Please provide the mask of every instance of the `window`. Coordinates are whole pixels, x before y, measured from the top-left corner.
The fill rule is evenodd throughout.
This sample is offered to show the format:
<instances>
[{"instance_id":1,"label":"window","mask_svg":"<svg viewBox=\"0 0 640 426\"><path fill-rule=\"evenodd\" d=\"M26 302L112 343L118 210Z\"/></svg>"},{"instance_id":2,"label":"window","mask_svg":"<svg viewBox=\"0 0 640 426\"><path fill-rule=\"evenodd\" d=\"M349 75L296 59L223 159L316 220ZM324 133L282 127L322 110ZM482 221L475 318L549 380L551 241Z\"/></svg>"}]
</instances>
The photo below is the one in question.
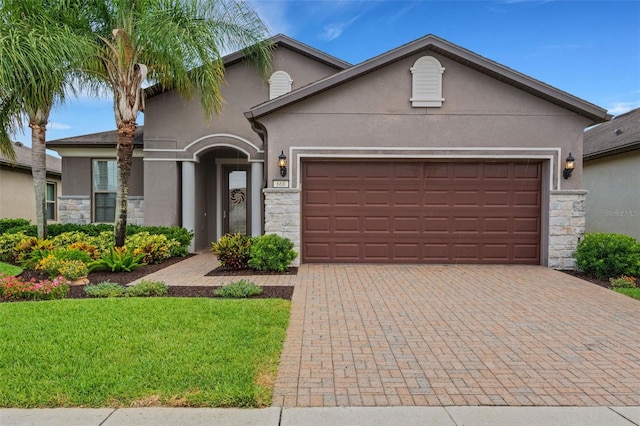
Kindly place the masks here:
<instances>
[{"instance_id":1,"label":"window","mask_svg":"<svg viewBox=\"0 0 640 426\"><path fill-rule=\"evenodd\" d=\"M116 160L93 160L93 195L94 199L93 206L94 222L108 222L110 223L115 221L116 194L117 186L117 164Z\"/></svg>"},{"instance_id":2,"label":"window","mask_svg":"<svg viewBox=\"0 0 640 426\"><path fill-rule=\"evenodd\" d=\"M410 99L413 107L441 107L444 100L442 97L442 75L445 69L436 58L429 56L423 56L417 60L410 69L412 76L412 96Z\"/></svg>"},{"instance_id":3,"label":"window","mask_svg":"<svg viewBox=\"0 0 640 426\"><path fill-rule=\"evenodd\" d=\"M282 71L275 71L272 75L268 81L270 86L269 95L270 100L285 94L291 92L292 88L292 79L286 72Z\"/></svg>"},{"instance_id":4,"label":"window","mask_svg":"<svg viewBox=\"0 0 640 426\"><path fill-rule=\"evenodd\" d=\"M46 220L56 221L56 217L57 207L56 209L57 192L56 183L51 182L47 182L46 185Z\"/></svg>"}]
</instances>

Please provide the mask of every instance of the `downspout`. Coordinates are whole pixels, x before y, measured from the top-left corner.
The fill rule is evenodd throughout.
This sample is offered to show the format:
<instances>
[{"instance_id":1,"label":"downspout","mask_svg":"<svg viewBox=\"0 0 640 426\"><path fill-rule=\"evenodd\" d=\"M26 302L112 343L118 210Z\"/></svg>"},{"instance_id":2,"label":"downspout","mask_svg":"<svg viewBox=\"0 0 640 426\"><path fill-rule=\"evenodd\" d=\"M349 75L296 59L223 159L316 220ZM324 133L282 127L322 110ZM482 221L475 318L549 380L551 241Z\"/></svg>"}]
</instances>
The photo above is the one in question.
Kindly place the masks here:
<instances>
[{"instance_id":1,"label":"downspout","mask_svg":"<svg viewBox=\"0 0 640 426\"><path fill-rule=\"evenodd\" d=\"M267 188L268 184L268 163L268 139L266 127L262 123L258 122L251 111L244 114L249 121L251 125L253 131L257 133L261 140L263 144L264 157L263 170L263 178L262 189ZM262 196L261 201L260 210L261 208L262 223L264 224L265 217L264 216L264 196ZM264 228L262 231L264 232Z\"/></svg>"}]
</instances>

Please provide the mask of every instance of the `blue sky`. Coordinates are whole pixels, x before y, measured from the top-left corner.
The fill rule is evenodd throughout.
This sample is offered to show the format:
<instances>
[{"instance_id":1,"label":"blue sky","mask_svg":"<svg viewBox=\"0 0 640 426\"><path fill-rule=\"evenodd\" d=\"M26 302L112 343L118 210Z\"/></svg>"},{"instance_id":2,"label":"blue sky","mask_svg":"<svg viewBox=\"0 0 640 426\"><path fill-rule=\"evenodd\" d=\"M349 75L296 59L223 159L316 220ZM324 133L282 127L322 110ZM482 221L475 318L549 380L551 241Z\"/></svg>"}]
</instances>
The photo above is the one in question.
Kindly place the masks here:
<instances>
[{"instance_id":1,"label":"blue sky","mask_svg":"<svg viewBox=\"0 0 640 426\"><path fill-rule=\"evenodd\" d=\"M338 0L311 1L301 0L251 0L254 6L273 34L282 33L339 58L355 64L428 34L435 35L606 109L615 116L640 106L640 1L585 1L525 0L466 1ZM72 99L52 112L47 140L115 129L111 100L83 97ZM16 135L16 139L30 144L30 133ZM142 113L137 122L143 124Z\"/></svg>"}]
</instances>

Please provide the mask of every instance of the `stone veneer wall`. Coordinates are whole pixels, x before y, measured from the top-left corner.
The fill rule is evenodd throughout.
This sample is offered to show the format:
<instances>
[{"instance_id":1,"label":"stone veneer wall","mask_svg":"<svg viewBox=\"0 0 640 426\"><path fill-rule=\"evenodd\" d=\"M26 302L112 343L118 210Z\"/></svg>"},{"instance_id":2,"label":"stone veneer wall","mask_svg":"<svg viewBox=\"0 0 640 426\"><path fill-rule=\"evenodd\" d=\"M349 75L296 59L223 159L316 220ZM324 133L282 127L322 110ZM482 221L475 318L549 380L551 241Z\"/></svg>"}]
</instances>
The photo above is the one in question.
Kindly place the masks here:
<instances>
[{"instance_id":1,"label":"stone veneer wall","mask_svg":"<svg viewBox=\"0 0 640 426\"><path fill-rule=\"evenodd\" d=\"M264 231L265 234L276 234L289 239L294 243L294 249L298 253L298 257L291 263L294 267L300 265L300 195L300 190L296 189L285 189L267 188L263 190L265 195L264 206L264 214L265 218Z\"/></svg>"},{"instance_id":2,"label":"stone veneer wall","mask_svg":"<svg viewBox=\"0 0 640 426\"><path fill-rule=\"evenodd\" d=\"M549 216L549 240L548 267L558 269L575 269L575 253L577 245L582 238L585 232L585 199L588 191L570 190L565 191L552 191L550 195Z\"/></svg>"},{"instance_id":3,"label":"stone veneer wall","mask_svg":"<svg viewBox=\"0 0 640 426\"><path fill-rule=\"evenodd\" d=\"M91 207L91 200L89 196L60 196L58 199L58 205L59 223L64 223L87 224L91 223L92 216ZM129 196L128 205L127 223L134 225L144 225L144 197L140 196Z\"/></svg>"}]
</instances>

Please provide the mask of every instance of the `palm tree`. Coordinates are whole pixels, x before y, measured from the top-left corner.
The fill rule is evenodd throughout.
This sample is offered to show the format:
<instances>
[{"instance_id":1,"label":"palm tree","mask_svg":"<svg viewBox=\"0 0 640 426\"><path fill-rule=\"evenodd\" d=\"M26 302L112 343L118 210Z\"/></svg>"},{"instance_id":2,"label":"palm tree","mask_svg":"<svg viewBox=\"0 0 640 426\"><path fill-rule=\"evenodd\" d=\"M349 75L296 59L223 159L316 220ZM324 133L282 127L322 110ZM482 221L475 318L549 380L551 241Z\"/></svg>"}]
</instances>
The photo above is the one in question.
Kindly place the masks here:
<instances>
[{"instance_id":1,"label":"palm tree","mask_svg":"<svg viewBox=\"0 0 640 426\"><path fill-rule=\"evenodd\" d=\"M74 64L92 52L93 45L90 39L79 36L77 31L62 22L61 16L68 18L66 6L72 2L59 2L43 0L4 0L0 5L0 104L0 150L11 158L15 158L10 137L26 121L31 129L32 149L32 171L35 193L38 237L46 239L46 128L53 105L64 101L66 92L69 88Z\"/></svg>"},{"instance_id":2,"label":"palm tree","mask_svg":"<svg viewBox=\"0 0 640 426\"><path fill-rule=\"evenodd\" d=\"M198 93L205 116L209 117L222 109L222 100L219 88L224 78L223 54L245 48L247 57L262 75L266 75L270 65L271 47L265 40L268 34L267 28L250 6L243 0L105 0L108 34L99 34L100 53L86 68L105 82L113 94L115 119L117 130L117 155L118 183L114 232L116 246L124 245L127 216L128 186L131 169L134 136L138 112L144 110L144 92L143 83L147 81L157 85L160 90L175 90L188 97Z\"/></svg>"}]
</instances>

